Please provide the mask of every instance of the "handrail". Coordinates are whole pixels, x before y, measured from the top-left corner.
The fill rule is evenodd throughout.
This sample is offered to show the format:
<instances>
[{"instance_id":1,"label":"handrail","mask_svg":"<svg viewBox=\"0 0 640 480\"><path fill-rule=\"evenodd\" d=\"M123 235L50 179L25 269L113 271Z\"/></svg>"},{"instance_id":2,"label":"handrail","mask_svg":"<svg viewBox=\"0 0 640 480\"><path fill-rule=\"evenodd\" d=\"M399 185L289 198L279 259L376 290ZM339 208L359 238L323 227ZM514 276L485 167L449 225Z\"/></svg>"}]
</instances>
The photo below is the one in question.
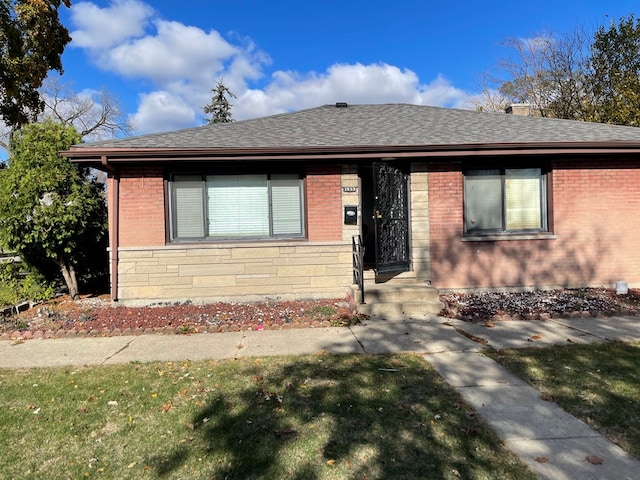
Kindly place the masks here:
<instances>
[{"instance_id":1,"label":"handrail","mask_svg":"<svg viewBox=\"0 0 640 480\"><path fill-rule=\"evenodd\" d=\"M361 235L356 235L352 237L352 253L353 275L353 283L358 285L361 294L360 297L360 303L365 305L365 300L364 277L363 273L364 267L364 247Z\"/></svg>"}]
</instances>

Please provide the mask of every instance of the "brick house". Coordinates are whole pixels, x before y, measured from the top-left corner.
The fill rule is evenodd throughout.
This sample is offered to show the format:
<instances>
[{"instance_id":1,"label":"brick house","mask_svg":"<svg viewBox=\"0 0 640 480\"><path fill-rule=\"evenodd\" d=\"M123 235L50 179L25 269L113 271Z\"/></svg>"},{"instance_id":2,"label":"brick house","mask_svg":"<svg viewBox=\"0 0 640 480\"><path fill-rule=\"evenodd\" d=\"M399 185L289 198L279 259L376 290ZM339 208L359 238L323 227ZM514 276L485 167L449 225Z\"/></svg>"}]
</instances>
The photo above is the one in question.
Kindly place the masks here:
<instances>
[{"instance_id":1,"label":"brick house","mask_svg":"<svg viewBox=\"0 0 640 480\"><path fill-rule=\"evenodd\" d=\"M383 282L444 289L612 286L619 279L640 287L640 128L402 104L372 105L337 104L262 118L74 146L63 154L78 163L108 172L112 299L132 303L190 300L196 301L342 297L352 282L352 238L358 235L366 238L367 282Z\"/></svg>"}]
</instances>

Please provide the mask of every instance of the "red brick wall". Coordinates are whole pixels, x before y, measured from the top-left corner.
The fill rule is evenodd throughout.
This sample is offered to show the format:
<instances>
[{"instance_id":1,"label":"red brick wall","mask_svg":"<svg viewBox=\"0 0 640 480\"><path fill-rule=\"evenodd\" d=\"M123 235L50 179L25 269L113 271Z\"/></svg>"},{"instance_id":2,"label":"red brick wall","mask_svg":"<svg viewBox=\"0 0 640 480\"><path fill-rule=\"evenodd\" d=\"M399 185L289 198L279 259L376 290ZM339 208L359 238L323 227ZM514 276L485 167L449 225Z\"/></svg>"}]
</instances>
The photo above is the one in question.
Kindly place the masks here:
<instances>
[{"instance_id":1,"label":"red brick wall","mask_svg":"<svg viewBox=\"0 0 640 480\"><path fill-rule=\"evenodd\" d=\"M500 287L505 286L563 286L612 285L617 279L640 285L640 161L614 161L604 158L588 160L573 159L553 162L550 223L556 238L551 239L463 242L463 178L459 165L454 168L433 164L429 179L432 283L438 288Z\"/></svg>"},{"instance_id":2,"label":"red brick wall","mask_svg":"<svg viewBox=\"0 0 640 480\"><path fill-rule=\"evenodd\" d=\"M165 244L165 217L163 179L162 169L157 167L122 168L120 176L120 195L119 199L120 235L119 243L121 247L144 246L156 246Z\"/></svg>"},{"instance_id":3,"label":"red brick wall","mask_svg":"<svg viewBox=\"0 0 640 480\"><path fill-rule=\"evenodd\" d=\"M158 167L131 167L120 170L120 246L124 247L165 245L165 213L162 169ZM342 240L342 230L341 171L339 164L329 166L311 166L307 168L306 197L308 226L308 238L313 241L334 240ZM112 206L113 180L109 180L109 201ZM110 211L110 225L113 223Z\"/></svg>"},{"instance_id":4,"label":"red brick wall","mask_svg":"<svg viewBox=\"0 0 640 480\"><path fill-rule=\"evenodd\" d=\"M342 232L341 170L339 165L331 165L327 166L307 166L306 192L308 231L308 237L309 241L342 240Z\"/></svg>"}]
</instances>

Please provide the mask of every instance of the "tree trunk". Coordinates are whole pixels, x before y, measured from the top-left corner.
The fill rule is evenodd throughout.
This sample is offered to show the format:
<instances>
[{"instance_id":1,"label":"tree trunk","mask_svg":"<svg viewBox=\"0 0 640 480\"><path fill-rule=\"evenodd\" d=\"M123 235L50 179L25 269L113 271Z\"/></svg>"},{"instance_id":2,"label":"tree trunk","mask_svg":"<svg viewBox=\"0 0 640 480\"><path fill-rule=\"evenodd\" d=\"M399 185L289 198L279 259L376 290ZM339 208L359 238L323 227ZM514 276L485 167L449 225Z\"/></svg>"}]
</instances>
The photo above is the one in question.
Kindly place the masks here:
<instances>
[{"instance_id":1,"label":"tree trunk","mask_svg":"<svg viewBox=\"0 0 640 480\"><path fill-rule=\"evenodd\" d=\"M59 267L69 291L69 294L73 300L77 300L79 297L79 290L75 270L72 264L69 263L67 258L63 255L59 255L57 264L58 263Z\"/></svg>"}]
</instances>

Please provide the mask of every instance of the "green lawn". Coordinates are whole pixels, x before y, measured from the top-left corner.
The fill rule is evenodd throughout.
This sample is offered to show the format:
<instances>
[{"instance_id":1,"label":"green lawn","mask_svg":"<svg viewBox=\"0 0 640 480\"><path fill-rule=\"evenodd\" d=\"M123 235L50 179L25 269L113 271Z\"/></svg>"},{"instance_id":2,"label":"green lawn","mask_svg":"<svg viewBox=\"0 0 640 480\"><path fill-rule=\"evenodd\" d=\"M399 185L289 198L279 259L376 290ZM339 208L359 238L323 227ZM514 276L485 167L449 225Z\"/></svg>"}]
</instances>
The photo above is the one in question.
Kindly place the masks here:
<instances>
[{"instance_id":1,"label":"green lawn","mask_svg":"<svg viewBox=\"0 0 640 480\"><path fill-rule=\"evenodd\" d=\"M598 430L625 450L640 459L640 343L604 343L583 345L579 344L538 348L501 350L486 353L491 357L542 392L545 397L557 403L565 410Z\"/></svg>"},{"instance_id":2,"label":"green lawn","mask_svg":"<svg viewBox=\"0 0 640 480\"><path fill-rule=\"evenodd\" d=\"M0 478L209 479L416 479L534 479L534 475L514 455L504 449L500 441L421 356L323 356L253 358L215 362L133 364L98 367L17 370L0 370Z\"/></svg>"}]
</instances>

